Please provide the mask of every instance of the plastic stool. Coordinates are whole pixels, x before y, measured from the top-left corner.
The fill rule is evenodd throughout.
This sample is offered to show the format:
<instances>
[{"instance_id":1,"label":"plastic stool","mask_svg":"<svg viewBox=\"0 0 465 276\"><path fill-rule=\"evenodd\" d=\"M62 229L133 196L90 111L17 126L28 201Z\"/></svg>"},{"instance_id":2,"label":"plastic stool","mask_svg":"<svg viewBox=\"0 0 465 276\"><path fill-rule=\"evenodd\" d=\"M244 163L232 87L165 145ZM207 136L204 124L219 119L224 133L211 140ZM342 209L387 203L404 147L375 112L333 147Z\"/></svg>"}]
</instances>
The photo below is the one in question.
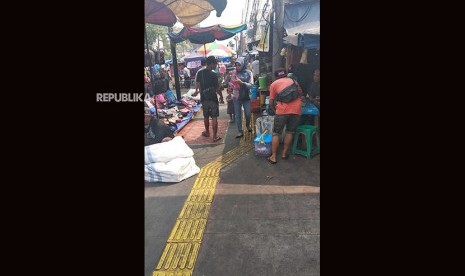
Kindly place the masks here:
<instances>
[{"instance_id":1,"label":"plastic stool","mask_svg":"<svg viewBox=\"0 0 465 276\"><path fill-rule=\"evenodd\" d=\"M318 129L317 127L310 125L301 125L300 127L299 125L294 136L292 149L292 153L294 154L298 154L303 155L307 157L307 159L311 159L312 157L320 152L320 141ZM306 146L306 150L297 149L297 145L299 137L302 133L305 137ZM314 149L312 142L313 142L313 138L314 134L316 137L316 146Z\"/></svg>"}]
</instances>

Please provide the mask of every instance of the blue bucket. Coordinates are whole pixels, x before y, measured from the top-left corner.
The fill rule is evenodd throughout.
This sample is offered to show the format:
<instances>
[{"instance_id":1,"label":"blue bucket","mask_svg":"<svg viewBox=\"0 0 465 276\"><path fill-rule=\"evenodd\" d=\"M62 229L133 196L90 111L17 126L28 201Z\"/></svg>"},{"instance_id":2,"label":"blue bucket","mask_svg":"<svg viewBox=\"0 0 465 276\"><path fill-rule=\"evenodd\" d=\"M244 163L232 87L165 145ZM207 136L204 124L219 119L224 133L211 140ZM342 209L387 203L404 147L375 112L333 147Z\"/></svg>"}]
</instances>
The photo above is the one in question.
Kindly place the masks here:
<instances>
[{"instance_id":1,"label":"blue bucket","mask_svg":"<svg viewBox=\"0 0 465 276\"><path fill-rule=\"evenodd\" d=\"M255 84L250 90L250 99L252 99L252 100L257 98L258 96L258 88Z\"/></svg>"}]
</instances>

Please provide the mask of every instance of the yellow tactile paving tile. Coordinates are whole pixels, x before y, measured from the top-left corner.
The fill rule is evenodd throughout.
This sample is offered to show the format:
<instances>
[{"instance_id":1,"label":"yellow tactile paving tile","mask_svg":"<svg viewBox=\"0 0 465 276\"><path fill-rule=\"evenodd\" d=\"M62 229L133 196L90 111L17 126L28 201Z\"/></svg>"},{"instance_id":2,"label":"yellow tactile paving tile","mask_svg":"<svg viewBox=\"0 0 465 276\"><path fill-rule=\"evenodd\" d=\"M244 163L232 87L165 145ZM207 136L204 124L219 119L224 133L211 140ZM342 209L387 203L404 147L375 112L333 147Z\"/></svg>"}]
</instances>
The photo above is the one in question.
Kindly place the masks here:
<instances>
[{"instance_id":1,"label":"yellow tactile paving tile","mask_svg":"<svg viewBox=\"0 0 465 276\"><path fill-rule=\"evenodd\" d=\"M183 243L167 243L164 251L157 266L156 271L154 271L153 276L160 275L190 275L192 274L195 262L198 252L200 246L200 242L187 242Z\"/></svg>"},{"instance_id":2,"label":"yellow tactile paving tile","mask_svg":"<svg viewBox=\"0 0 465 276\"><path fill-rule=\"evenodd\" d=\"M152 276L191 276L193 271L205 228L209 212L215 191L221 169L227 166L244 154L253 149L254 145L252 141L253 137L253 133L246 133L237 147L217 158L202 168L197 177L190 193L183 207L171 232L164 249ZM254 121L251 126L254 128Z\"/></svg>"},{"instance_id":3,"label":"yellow tactile paving tile","mask_svg":"<svg viewBox=\"0 0 465 276\"><path fill-rule=\"evenodd\" d=\"M181 212L178 219L207 219L209 210L211 205L210 203L200 203L186 202L185 205L181 211Z\"/></svg>"},{"instance_id":4,"label":"yellow tactile paving tile","mask_svg":"<svg viewBox=\"0 0 465 276\"><path fill-rule=\"evenodd\" d=\"M206 219L191 219L189 220L178 220L175 225L169 238L168 239L168 243L183 242L200 242L205 228L206 223Z\"/></svg>"},{"instance_id":5,"label":"yellow tactile paving tile","mask_svg":"<svg viewBox=\"0 0 465 276\"><path fill-rule=\"evenodd\" d=\"M197 177L197 179L196 179L192 189L209 189L215 188L216 185L215 178L209 177Z\"/></svg>"},{"instance_id":6,"label":"yellow tactile paving tile","mask_svg":"<svg viewBox=\"0 0 465 276\"><path fill-rule=\"evenodd\" d=\"M190 194L187 199L188 202L210 203L212 202L214 193L214 188L210 189L198 189L192 190Z\"/></svg>"}]
</instances>

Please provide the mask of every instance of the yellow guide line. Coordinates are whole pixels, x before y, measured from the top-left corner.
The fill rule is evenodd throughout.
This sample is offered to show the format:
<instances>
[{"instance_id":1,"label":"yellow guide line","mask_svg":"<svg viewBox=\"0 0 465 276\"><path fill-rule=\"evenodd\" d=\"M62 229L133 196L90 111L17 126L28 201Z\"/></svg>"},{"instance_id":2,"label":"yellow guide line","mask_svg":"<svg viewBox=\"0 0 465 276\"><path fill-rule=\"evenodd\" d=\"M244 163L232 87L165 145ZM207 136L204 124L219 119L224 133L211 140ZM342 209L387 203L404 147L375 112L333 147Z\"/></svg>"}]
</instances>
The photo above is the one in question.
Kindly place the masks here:
<instances>
[{"instance_id":1,"label":"yellow guide line","mask_svg":"<svg viewBox=\"0 0 465 276\"><path fill-rule=\"evenodd\" d=\"M202 168L197 177L190 193L180 213L168 239L164 249L154 272L152 276L191 276L193 271L205 228L209 212L217 183L218 183L220 170L230 164L245 153L249 151L253 148L253 143L249 136L253 134L245 135L238 146L227 153L217 158Z\"/></svg>"}]
</instances>

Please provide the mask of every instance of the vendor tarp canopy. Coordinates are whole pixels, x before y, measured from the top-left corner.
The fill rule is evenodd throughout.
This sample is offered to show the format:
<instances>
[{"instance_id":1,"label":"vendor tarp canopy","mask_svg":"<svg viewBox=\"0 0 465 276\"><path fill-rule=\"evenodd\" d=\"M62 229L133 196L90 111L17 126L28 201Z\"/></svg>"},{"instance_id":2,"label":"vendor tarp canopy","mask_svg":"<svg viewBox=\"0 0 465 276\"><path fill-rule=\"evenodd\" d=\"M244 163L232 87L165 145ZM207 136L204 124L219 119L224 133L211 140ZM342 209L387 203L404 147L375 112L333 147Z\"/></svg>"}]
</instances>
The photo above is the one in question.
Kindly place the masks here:
<instances>
[{"instance_id":1,"label":"vendor tarp canopy","mask_svg":"<svg viewBox=\"0 0 465 276\"><path fill-rule=\"evenodd\" d=\"M309 34L320 35L320 0L312 0L297 4L289 4L285 5L284 23L284 27L288 34Z\"/></svg>"},{"instance_id":2,"label":"vendor tarp canopy","mask_svg":"<svg viewBox=\"0 0 465 276\"><path fill-rule=\"evenodd\" d=\"M288 44L292 44L298 46L302 46L307 49L320 49L320 0L311 0L309 1L303 2L296 4L289 4L285 5L284 16L284 27L288 35L285 39Z\"/></svg>"},{"instance_id":3,"label":"vendor tarp canopy","mask_svg":"<svg viewBox=\"0 0 465 276\"><path fill-rule=\"evenodd\" d=\"M296 35L288 35L288 36L284 38L284 45L292 45L300 47L307 49L320 49L320 35L306 34L298 34Z\"/></svg>"}]
</instances>

